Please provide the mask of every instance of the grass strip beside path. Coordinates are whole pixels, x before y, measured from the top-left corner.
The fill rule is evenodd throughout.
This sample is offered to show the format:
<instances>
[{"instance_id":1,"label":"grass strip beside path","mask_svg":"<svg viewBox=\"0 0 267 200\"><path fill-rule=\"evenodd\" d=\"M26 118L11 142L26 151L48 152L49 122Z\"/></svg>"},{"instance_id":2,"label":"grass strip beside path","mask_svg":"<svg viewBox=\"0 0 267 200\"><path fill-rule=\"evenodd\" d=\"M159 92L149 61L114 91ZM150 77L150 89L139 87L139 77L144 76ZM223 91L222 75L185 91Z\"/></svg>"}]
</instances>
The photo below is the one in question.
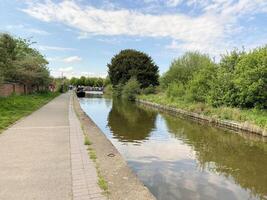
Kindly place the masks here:
<instances>
[{"instance_id":1,"label":"grass strip beside path","mask_svg":"<svg viewBox=\"0 0 267 200\"><path fill-rule=\"evenodd\" d=\"M42 106L60 94L58 93L50 93L46 92L48 93L39 93L28 95L14 95L7 97L1 97L0 100L0 134L6 128L21 118L28 115Z\"/></svg>"},{"instance_id":2,"label":"grass strip beside path","mask_svg":"<svg viewBox=\"0 0 267 200\"><path fill-rule=\"evenodd\" d=\"M262 128L267 128L267 111L265 110L251 109L243 109L227 107L218 107L216 108L206 104L202 103L197 103L187 102L181 99L169 98L164 94L154 94L156 95L150 94L152 95L142 95L138 97L140 99L155 103L162 105L168 106L193 112L218 119L229 120L240 122L242 123L247 122L258 126Z\"/></svg>"}]
</instances>

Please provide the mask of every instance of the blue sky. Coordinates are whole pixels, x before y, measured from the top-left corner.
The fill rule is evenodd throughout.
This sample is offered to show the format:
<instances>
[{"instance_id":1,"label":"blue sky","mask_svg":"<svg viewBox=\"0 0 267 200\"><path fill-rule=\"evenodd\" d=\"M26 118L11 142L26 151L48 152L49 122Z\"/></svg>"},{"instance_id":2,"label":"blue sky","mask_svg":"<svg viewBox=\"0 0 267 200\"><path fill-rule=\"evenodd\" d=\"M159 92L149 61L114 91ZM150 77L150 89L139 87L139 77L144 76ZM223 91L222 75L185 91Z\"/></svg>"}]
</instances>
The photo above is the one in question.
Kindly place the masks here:
<instances>
[{"instance_id":1,"label":"blue sky","mask_svg":"<svg viewBox=\"0 0 267 200\"><path fill-rule=\"evenodd\" d=\"M28 38L35 42L34 47L40 50L49 61L49 67L53 76L58 76L62 73L66 76L107 76L107 65L112 57L122 49L131 48L146 52L152 57L162 73L167 70L172 60L180 56L187 51L198 51L208 54L218 60L221 54L236 48L240 48L244 46L246 50L267 44L267 0L112 0L58 0L54 1L24 0L0 0L0 32L7 32L19 37Z\"/></svg>"}]
</instances>

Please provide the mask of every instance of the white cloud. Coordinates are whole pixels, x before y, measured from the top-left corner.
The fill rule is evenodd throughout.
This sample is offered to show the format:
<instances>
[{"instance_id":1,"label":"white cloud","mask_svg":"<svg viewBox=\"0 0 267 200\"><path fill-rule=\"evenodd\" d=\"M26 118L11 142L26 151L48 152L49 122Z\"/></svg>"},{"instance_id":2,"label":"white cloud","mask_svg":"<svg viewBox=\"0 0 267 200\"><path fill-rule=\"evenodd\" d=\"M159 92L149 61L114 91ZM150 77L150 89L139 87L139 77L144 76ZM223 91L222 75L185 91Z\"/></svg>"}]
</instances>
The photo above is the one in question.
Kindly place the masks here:
<instances>
[{"instance_id":1,"label":"white cloud","mask_svg":"<svg viewBox=\"0 0 267 200\"><path fill-rule=\"evenodd\" d=\"M60 77L64 76L68 78L75 77L79 77L83 76L88 77L100 77L105 78L107 75L107 73L96 73L85 71L81 71L72 67L62 67L58 69L52 68L51 71L51 75L54 77Z\"/></svg>"},{"instance_id":2,"label":"white cloud","mask_svg":"<svg viewBox=\"0 0 267 200\"><path fill-rule=\"evenodd\" d=\"M186 2L189 5L199 5L202 9L202 13L194 17L183 14L171 14L159 15L145 14L140 12L123 9L118 10L110 9L101 9L90 6L82 6L72 1L63 1L59 3L55 3L51 1L47 1L44 3L39 3L31 4L23 11L31 16L46 22L59 22L76 29L84 34L79 37L90 35L106 35L110 36L123 35L136 36L159 37L168 37L179 43L178 48L182 48L186 50L195 50L204 51L207 53L214 53L217 49L221 48L225 49L227 44L225 41L239 25L237 24L237 20L242 16L259 12L263 12L267 7L267 0L240 0L237 2L233 0L190 0ZM167 0L173 6L186 1L184 0Z\"/></svg>"},{"instance_id":3,"label":"white cloud","mask_svg":"<svg viewBox=\"0 0 267 200\"><path fill-rule=\"evenodd\" d=\"M59 71L62 72L72 72L73 71L73 67L66 67L64 68L60 68Z\"/></svg>"},{"instance_id":4,"label":"white cloud","mask_svg":"<svg viewBox=\"0 0 267 200\"><path fill-rule=\"evenodd\" d=\"M11 30L21 30L25 32L30 33L41 35L50 35L50 33L46 31L39 29L30 27L20 24L16 25L10 25L6 26L6 29Z\"/></svg>"},{"instance_id":5,"label":"white cloud","mask_svg":"<svg viewBox=\"0 0 267 200\"><path fill-rule=\"evenodd\" d=\"M82 60L82 58L78 56L69 56L71 57L67 57L62 60L66 63L69 63L78 62Z\"/></svg>"},{"instance_id":6,"label":"white cloud","mask_svg":"<svg viewBox=\"0 0 267 200\"><path fill-rule=\"evenodd\" d=\"M50 50L59 51L72 51L77 49L64 47L54 46L40 45L38 45L37 48L44 51Z\"/></svg>"}]
</instances>

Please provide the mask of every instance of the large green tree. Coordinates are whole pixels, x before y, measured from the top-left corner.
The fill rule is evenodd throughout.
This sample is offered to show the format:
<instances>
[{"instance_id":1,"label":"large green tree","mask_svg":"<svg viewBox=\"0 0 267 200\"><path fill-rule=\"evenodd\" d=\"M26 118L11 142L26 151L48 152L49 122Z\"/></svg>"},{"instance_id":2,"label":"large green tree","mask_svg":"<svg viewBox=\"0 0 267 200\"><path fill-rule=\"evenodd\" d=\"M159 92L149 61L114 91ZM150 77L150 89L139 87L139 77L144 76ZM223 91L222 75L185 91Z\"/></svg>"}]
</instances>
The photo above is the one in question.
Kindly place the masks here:
<instances>
[{"instance_id":1,"label":"large green tree","mask_svg":"<svg viewBox=\"0 0 267 200\"><path fill-rule=\"evenodd\" d=\"M116 87L116 86L121 84L123 85L129 80L132 78L136 78L137 80L140 84L141 88L145 88L151 85L155 86L159 84L158 80L159 76L158 67L154 62L151 57L146 54L142 52L130 49L125 49L127 50L123 50L118 54L113 57L110 64L108 64L108 72L112 85Z\"/></svg>"},{"instance_id":2,"label":"large green tree","mask_svg":"<svg viewBox=\"0 0 267 200\"><path fill-rule=\"evenodd\" d=\"M48 62L42 54L37 50L31 47L32 43L28 40L23 39L19 38L15 38L8 34L0 34L0 78L5 81L12 82L19 82L31 86L35 85L38 86L43 86L48 85L51 80L50 77L50 73L47 67Z\"/></svg>"}]
</instances>

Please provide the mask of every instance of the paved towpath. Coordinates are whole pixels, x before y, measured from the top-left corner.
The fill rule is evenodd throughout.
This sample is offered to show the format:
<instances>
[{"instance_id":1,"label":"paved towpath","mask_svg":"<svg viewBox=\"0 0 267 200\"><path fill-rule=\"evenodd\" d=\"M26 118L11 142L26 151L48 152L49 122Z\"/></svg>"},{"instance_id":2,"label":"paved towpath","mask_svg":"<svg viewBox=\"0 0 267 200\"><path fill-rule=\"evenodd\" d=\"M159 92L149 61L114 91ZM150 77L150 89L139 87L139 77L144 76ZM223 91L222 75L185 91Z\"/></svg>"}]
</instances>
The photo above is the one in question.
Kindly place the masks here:
<instances>
[{"instance_id":1,"label":"paved towpath","mask_svg":"<svg viewBox=\"0 0 267 200\"><path fill-rule=\"evenodd\" d=\"M5 131L0 136L0 199L15 200L62 200L105 199L97 185L97 177L93 162L88 159L86 148L83 144L83 137L79 121L73 110L72 102L69 94L63 94L29 116L20 121Z\"/></svg>"}]
</instances>

